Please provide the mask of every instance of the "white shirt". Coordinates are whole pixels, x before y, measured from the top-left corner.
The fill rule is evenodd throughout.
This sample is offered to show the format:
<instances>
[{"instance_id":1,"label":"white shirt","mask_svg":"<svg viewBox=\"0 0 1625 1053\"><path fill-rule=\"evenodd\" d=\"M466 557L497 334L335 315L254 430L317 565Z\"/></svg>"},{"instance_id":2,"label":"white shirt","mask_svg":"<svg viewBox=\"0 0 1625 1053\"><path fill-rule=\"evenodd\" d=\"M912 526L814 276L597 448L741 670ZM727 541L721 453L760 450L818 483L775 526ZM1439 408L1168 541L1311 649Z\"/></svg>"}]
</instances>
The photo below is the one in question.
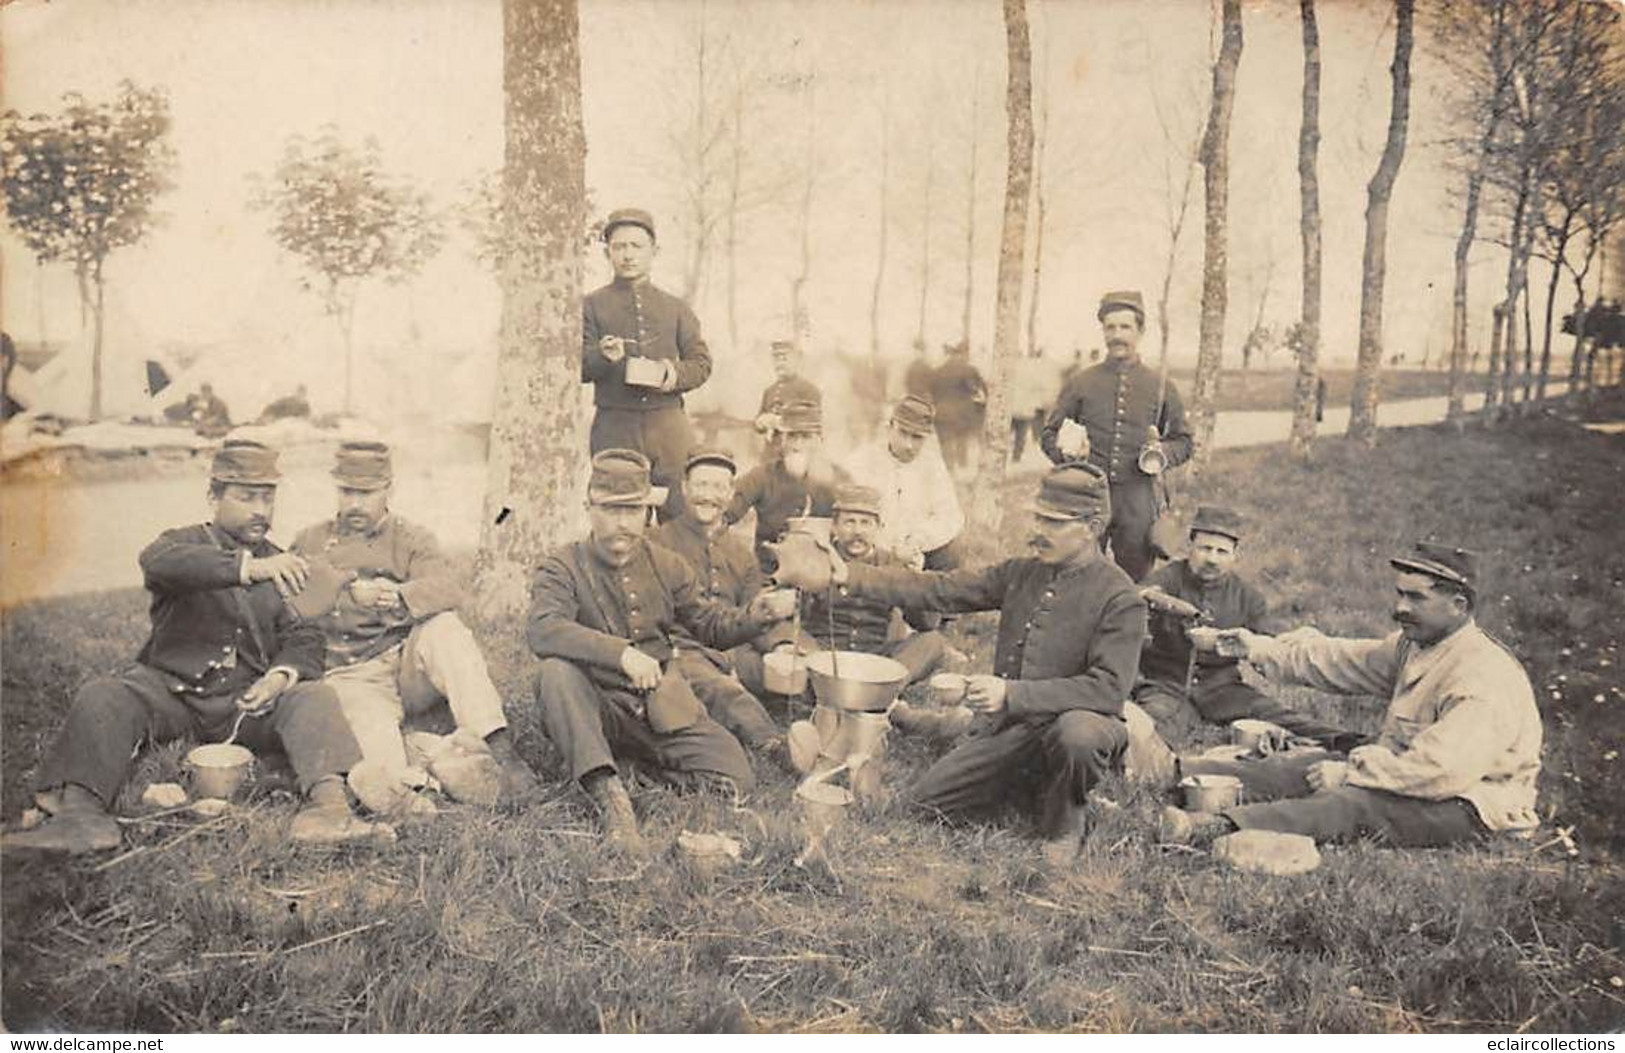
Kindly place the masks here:
<instances>
[{"instance_id":1,"label":"white shirt","mask_svg":"<svg viewBox=\"0 0 1625 1053\"><path fill-rule=\"evenodd\" d=\"M938 442L931 436L912 462L902 463L892 455L884 438L857 451L847 463L855 482L878 489L881 500L881 545L906 559L916 553L928 553L946 545L958 536L965 526L954 483L943 460Z\"/></svg>"}]
</instances>

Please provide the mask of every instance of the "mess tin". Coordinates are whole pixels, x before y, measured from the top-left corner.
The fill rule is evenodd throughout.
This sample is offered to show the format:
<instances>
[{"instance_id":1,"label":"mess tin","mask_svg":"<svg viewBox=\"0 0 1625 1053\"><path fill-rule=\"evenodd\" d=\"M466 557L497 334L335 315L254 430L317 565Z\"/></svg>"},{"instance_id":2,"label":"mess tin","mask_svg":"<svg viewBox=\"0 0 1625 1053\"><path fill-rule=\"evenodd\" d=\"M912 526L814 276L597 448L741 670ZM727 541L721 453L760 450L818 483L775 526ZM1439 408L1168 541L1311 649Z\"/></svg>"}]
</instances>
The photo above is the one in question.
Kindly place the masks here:
<instances>
[{"instance_id":1,"label":"mess tin","mask_svg":"<svg viewBox=\"0 0 1625 1053\"><path fill-rule=\"evenodd\" d=\"M774 651L763 655L764 685L768 691L779 695L800 696L807 688L807 667L804 657L792 651Z\"/></svg>"},{"instance_id":2,"label":"mess tin","mask_svg":"<svg viewBox=\"0 0 1625 1053\"><path fill-rule=\"evenodd\" d=\"M1269 721L1254 719L1238 719L1230 723L1232 743L1262 755L1267 755L1285 746L1288 736L1287 730Z\"/></svg>"},{"instance_id":3,"label":"mess tin","mask_svg":"<svg viewBox=\"0 0 1625 1053\"><path fill-rule=\"evenodd\" d=\"M1186 777L1180 783L1186 811L1213 813L1239 805L1241 801L1243 788L1240 779L1234 776L1215 774L1199 774Z\"/></svg>"},{"instance_id":4,"label":"mess tin","mask_svg":"<svg viewBox=\"0 0 1625 1053\"><path fill-rule=\"evenodd\" d=\"M625 360L625 382L629 385L648 387L658 387L663 382L665 375L664 361L636 356L628 356Z\"/></svg>"},{"instance_id":5,"label":"mess tin","mask_svg":"<svg viewBox=\"0 0 1625 1053\"><path fill-rule=\"evenodd\" d=\"M948 707L962 703L968 695L968 679L965 675L956 673L937 673L930 678L929 685L935 702L940 706Z\"/></svg>"}]
</instances>

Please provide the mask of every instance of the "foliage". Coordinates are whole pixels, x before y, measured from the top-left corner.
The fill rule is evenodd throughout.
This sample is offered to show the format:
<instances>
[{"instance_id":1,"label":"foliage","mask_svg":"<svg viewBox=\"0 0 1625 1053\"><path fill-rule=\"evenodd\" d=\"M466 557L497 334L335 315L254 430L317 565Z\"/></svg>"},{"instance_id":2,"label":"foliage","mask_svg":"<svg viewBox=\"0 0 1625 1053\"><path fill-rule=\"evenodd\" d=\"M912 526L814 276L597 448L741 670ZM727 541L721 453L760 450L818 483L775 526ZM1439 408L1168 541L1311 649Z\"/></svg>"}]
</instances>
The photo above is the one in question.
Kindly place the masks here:
<instances>
[{"instance_id":1,"label":"foliage","mask_svg":"<svg viewBox=\"0 0 1625 1053\"><path fill-rule=\"evenodd\" d=\"M168 97L161 89L144 89L124 80L116 100L96 104L73 92L63 96L64 109L56 114L7 112L0 120L0 156L6 217L39 262L67 262L86 275L97 270L112 250L139 242L161 217L151 209L158 195L168 189L174 153L168 142L171 125Z\"/></svg>"},{"instance_id":2,"label":"foliage","mask_svg":"<svg viewBox=\"0 0 1625 1053\"><path fill-rule=\"evenodd\" d=\"M280 246L300 259L322 283L320 290L329 313L341 314L354 281L377 277L394 284L413 277L439 250L445 238L444 225L427 194L385 172L377 142L369 136L358 150L342 141L333 127L326 127L313 142L297 136L290 139L269 183L258 188L251 203L271 214L273 236Z\"/></svg>"},{"instance_id":3,"label":"foliage","mask_svg":"<svg viewBox=\"0 0 1625 1053\"><path fill-rule=\"evenodd\" d=\"M517 233L515 226L507 221L504 216L502 174L499 170L485 173L464 188L464 197L456 212L458 223L473 242L473 255L476 261L493 273L500 274L505 259L511 253ZM583 251L589 253L601 242L604 217L596 216L590 192L587 197L582 243Z\"/></svg>"}]
</instances>

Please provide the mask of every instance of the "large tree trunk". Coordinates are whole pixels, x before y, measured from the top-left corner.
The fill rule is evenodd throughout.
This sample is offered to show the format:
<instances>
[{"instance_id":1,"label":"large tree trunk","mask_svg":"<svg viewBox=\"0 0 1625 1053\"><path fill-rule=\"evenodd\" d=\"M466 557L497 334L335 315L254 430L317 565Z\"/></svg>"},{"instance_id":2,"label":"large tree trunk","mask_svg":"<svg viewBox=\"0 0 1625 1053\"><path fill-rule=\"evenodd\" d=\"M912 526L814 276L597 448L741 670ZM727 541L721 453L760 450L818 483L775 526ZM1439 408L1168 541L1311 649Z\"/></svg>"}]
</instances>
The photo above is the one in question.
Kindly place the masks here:
<instances>
[{"instance_id":1,"label":"large tree trunk","mask_svg":"<svg viewBox=\"0 0 1625 1053\"><path fill-rule=\"evenodd\" d=\"M1210 108L1200 154L1204 170L1205 212L1205 242L1198 360L1193 393L1193 433L1197 465L1206 463L1215 426L1228 294L1227 241L1228 170L1228 144L1236 75L1244 44L1240 0L1222 0L1222 43L1213 68Z\"/></svg>"},{"instance_id":2,"label":"large tree trunk","mask_svg":"<svg viewBox=\"0 0 1625 1053\"><path fill-rule=\"evenodd\" d=\"M1304 75L1298 163L1300 182L1300 221L1302 248L1302 283L1300 335L1290 447L1291 454L1300 462L1308 462L1316 429L1315 413L1321 321L1321 228L1317 165L1319 140L1320 45L1314 0L1300 0L1304 62Z\"/></svg>"},{"instance_id":3,"label":"large tree trunk","mask_svg":"<svg viewBox=\"0 0 1625 1053\"><path fill-rule=\"evenodd\" d=\"M967 519L982 537L998 537L1002 513L1001 486L1010 453L1008 391L1020 345L1022 291L1028 204L1032 188L1034 142L1030 39L1025 0L1004 0L1003 9L1007 34L1008 78L1006 99L1008 152L1006 185L997 279L993 360L991 364L979 472Z\"/></svg>"},{"instance_id":4,"label":"large tree trunk","mask_svg":"<svg viewBox=\"0 0 1625 1053\"><path fill-rule=\"evenodd\" d=\"M474 603L481 620L505 622L513 632L526 608L532 571L545 551L582 533L588 445L580 378L582 285L580 235L585 223L585 138L582 114L577 0L503 0L505 161L503 173L504 224L513 232L512 249L503 260L501 330L481 544L476 564Z\"/></svg>"},{"instance_id":5,"label":"large tree trunk","mask_svg":"<svg viewBox=\"0 0 1625 1053\"><path fill-rule=\"evenodd\" d=\"M1034 220L1034 249L1032 269L1032 285L1028 306L1026 344L1026 352L1030 357L1039 354L1037 327L1040 308L1041 282L1043 261L1044 233L1047 211L1047 205L1044 187L1044 154L1048 136L1049 110L1046 60L1042 66L1045 84L1039 97L1038 124L1034 137L1034 153L1032 165L1033 198L1035 211ZM1044 52L1047 58L1047 38Z\"/></svg>"},{"instance_id":6,"label":"large tree trunk","mask_svg":"<svg viewBox=\"0 0 1625 1053\"><path fill-rule=\"evenodd\" d=\"M1383 353L1382 331L1388 206L1404 155L1409 112L1410 60L1413 41L1414 0L1396 0L1396 36L1394 56L1391 66L1392 104L1386 144L1376 171L1368 187L1367 222L1363 259L1357 366L1348 431L1349 436L1371 447L1376 441L1379 378Z\"/></svg>"}]
</instances>

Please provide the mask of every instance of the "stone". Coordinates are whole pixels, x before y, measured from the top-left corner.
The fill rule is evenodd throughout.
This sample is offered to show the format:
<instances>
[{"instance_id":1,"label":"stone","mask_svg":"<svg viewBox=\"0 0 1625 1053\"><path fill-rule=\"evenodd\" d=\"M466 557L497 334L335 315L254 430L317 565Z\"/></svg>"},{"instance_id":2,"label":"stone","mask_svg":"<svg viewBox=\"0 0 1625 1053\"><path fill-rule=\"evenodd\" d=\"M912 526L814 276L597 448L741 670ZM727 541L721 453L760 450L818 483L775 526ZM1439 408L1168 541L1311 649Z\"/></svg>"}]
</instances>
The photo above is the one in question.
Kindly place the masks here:
<instances>
[{"instance_id":1,"label":"stone","mask_svg":"<svg viewBox=\"0 0 1625 1053\"><path fill-rule=\"evenodd\" d=\"M227 800L219 798L202 798L193 803L190 810L192 814L200 818L214 818L224 814L232 807Z\"/></svg>"},{"instance_id":2,"label":"stone","mask_svg":"<svg viewBox=\"0 0 1625 1053\"><path fill-rule=\"evenodd\" d=\"M1304 835L1252 829L1235 832L1215 839L1212 847L1213 855L1238 870L1281 876L1288 876L1310 872L1320 866L1321 856L1312 838Z\"/></svg>"},{"instance_id":3,"label":"stone","mask_svg":"<svg viewBox=\"0 0 1625 1053\"><path fill-rule=\"evenodd\" d=\"M141 796L140 803L145 806L155 808L174 808L186 804L188 796L184 788L176 783L152 783L146 787Z\"/></svg>"}]
</instances>

